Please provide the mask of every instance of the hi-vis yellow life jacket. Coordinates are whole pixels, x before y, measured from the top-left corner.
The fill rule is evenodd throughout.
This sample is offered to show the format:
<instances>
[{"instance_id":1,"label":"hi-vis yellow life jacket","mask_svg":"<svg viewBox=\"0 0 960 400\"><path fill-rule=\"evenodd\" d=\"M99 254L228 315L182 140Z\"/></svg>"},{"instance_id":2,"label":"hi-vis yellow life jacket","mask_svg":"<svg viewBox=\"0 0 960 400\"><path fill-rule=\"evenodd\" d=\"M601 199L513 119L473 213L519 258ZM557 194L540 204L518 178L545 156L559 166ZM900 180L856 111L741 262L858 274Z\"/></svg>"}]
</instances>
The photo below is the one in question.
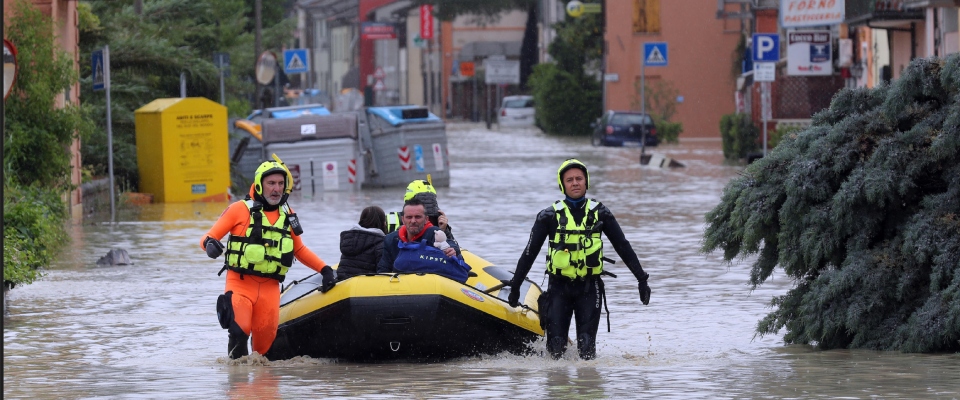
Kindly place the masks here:
<instances>
[{"instance_id":1,"label":"hi-vis yellow life jacket","mask_svg":"<svg viewBox=\"0 0 960 400\"><path fill-rule=\"evenodd\" d=\"M401 212L391 212L386 214L387 234L398 230L402 225L401 216Z\"/></svg>"},{"instance_id":2,"label":"hi-vis yellow life jacket","mask_svg":"<svg viewBox=\"0 0 960 400\"><path fill-rule=\"evenodd\" d=\"M226 247L225 268L244 274L249 274L271 278L282 282L294 259L294 248L289 221L284 206L279 209L280 216L272 225L262 211L262 206L252 200L245 200L244 203L250 212L250 221L244 236L230 236Z\"/></svg>"},{"instance_id":3,"label":"hi-vis yellow life jacket","mask_svg":"<svg viewBox=\"0 0 960 400\"><path fill-rule=\"evenodd\" d=\"M558 223L557 230L549 239L546 268L549 273L575 279L593 275L598 275L602 272L603 260L601 235L597 207L600 203L593 199L588 199L586 205L586 215L582 223L578 225L563 201L557 201L553 205Z\"/></svg>"}]
</instances>

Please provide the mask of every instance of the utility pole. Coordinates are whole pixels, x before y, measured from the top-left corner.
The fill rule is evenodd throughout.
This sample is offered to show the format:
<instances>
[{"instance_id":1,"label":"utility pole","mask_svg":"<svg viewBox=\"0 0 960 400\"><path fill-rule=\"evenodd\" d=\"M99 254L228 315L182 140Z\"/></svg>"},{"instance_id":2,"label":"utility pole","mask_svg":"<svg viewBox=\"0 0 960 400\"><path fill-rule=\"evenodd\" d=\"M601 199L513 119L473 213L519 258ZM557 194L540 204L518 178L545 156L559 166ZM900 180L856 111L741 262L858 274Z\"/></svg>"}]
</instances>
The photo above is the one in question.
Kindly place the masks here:
<instances>
[{"instance_id":1,"label":"utility pole","mask_svg":"<svg viewBox=\"0 0 960 400\"><path fill-rule=\"evenodd\" d=\"M262 18L262 0L255 0L254 12L255 14L255 50L254 59L255 65L259 60L259 58L262 51L261 44ZM261 91L262 89L260 82L255 79L254 108L260 108Z\"/></svg>"}]
</instances>

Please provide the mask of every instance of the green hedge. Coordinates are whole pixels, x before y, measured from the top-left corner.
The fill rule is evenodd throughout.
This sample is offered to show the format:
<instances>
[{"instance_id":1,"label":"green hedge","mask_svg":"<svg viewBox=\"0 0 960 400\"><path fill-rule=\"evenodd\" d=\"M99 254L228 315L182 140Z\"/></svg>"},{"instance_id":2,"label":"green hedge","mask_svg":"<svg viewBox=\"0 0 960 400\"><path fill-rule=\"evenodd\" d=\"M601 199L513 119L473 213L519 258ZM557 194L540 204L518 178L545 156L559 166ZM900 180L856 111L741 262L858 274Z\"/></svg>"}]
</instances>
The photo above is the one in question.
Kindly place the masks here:
<instances>
[{"instance_id":1,"label":"green hedge","mask_svg":"<svg viewBox=\"0 0 960 400\"><path fill-rule=\"evenodd\" d=\"M42 276L39 268L44 267L52 261L56 252L68 238L64 226L67 215L66 207L58 190L40 186L24 187L8 182L4 187L4 265L3 272L5 284L13 285L30 283Z\"/></svg>"},{"instance_id":2,"label":"green hedge","mask_svg":"<svg viewBox=\"0 0 960 400\"><path fill-rule=\"evenodd\" d=\"M721 120L720 127L724 157L729 160L738 160L746 157L750 153L756 151L760 148L757 143L759 136L759 131L757 127L753 125L749 115L741 113L724 115Z\"/></svg>"}]
</instances>

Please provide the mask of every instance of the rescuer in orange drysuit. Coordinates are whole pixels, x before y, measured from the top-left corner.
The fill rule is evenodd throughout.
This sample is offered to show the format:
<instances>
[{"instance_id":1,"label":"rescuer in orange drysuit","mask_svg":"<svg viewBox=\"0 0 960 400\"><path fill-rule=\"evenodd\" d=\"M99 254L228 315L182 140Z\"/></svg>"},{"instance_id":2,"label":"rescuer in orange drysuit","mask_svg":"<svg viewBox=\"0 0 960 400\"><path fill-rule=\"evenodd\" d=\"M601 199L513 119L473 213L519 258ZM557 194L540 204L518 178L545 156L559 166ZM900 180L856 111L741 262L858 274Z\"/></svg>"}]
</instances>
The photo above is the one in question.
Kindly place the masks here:
<instances>
[{"instance_id":1,"label":"rescuer in orange drysuit","mask_svg":"<svg viewBox=\"0 0 960 400\"><path fill-rule=\"evenodd\" d=\"M321 290L325 292L334 286L336 278L333 269L302 243L300 236L302 230L295 214L286 203L292 183L291 174L278 159L262 163L257 170L250 191L250 198L231 204L222 214L216 223L202 238L200 244L210 257L216 259L225 251L220 239L229 233L223 270L227 270L225 293L217 301L218 318L222 327L228 330L228 356L233 359L248 355L247 340L252 334L252 348L256 353L265 354L270 348L276 336L279 318L280 286L295 257L308 267L321 273L323 277Z\"/></svg>"}]
</instances>

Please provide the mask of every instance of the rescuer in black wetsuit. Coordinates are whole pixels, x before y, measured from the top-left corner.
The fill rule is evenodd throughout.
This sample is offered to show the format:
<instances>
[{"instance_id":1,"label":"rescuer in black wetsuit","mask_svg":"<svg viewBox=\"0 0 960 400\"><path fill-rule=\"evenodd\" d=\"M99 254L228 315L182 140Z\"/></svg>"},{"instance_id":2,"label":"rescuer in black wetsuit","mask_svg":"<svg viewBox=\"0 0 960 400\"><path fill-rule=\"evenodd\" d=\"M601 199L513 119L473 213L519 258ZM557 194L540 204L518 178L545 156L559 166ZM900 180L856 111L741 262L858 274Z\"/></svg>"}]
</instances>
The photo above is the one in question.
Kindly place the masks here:
<instances>
[{"instance_id":1,"label":"rescuer in black wetsuit","mask_svg":"<svg viewBox=\"0 0 960 400\"><path fill-rule=\"evenodd\" d=\"M577 346L581 359L592 359L596 357L596 336L601 315L601 302L603 298L603 283L600 276L604 272L601 233L606 235L614 249L637 279L642 303L648 305L651 291L647 283L649 275L643 271L638 258L613 215L602 203L585 197L589 184L589 177L586 166L576 159L568 159L559 167L557 175L560 188L566 198L539 212L526 247L518 262L514 278L504 284L512 288L507 301L514 307L519 305L520 286L531 268L544 242L548 241L546 269L549 275L548 288L540 302L540 314L547 335L547 349L553 358L560 358L566 349L568 331L572 315L576 318Z\"/></svg>"}]
</instances>

